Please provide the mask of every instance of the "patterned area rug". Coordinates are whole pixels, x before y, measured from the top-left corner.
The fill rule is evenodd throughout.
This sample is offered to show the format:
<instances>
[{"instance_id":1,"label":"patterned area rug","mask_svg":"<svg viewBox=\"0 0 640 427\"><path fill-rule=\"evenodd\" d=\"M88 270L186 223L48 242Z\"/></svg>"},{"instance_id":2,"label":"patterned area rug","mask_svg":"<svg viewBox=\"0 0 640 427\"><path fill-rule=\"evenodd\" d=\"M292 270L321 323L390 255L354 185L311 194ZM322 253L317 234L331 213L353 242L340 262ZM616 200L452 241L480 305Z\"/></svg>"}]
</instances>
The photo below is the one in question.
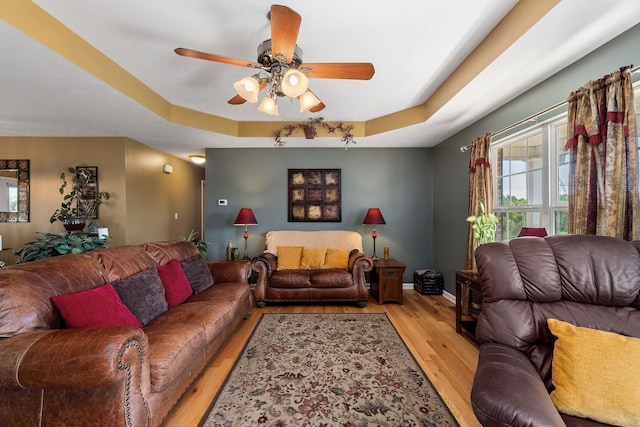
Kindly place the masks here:
<instances>
[{"instance_id":1,"label":"patterned area rug","mask_svg":"<svg viewBox=\"0 0 640 427\"><path fill-rule=\"evenodd\" d=\"M385 314L264 314L220 393L201 422L201 426L457 426L457 422L398 334Z\"/></svg>"}]
</instances>

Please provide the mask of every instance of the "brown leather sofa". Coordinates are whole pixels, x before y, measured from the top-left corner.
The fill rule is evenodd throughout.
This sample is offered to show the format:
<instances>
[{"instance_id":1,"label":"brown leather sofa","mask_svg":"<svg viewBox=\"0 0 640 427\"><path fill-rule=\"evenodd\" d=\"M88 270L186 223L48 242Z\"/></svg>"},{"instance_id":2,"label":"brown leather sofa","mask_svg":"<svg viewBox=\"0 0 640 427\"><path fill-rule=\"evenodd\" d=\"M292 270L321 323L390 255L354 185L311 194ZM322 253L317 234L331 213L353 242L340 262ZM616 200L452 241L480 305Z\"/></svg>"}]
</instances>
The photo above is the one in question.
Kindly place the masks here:
<instances>
[{"instance_id":1,"label":"brown leather sofa","mask_svg":"<svg viewBox=\"0 0 640 427\"><path fill-rule=\"evenodd\" d=\"M209 262L208 266L213 276L213 285L151 320L143 329L127 326L89 329L64 327L63 320L51 300L52 296L69 294L97 287L106 283L114 283L175 259L186 260L199 254L196 247L188 241L178 241L109 248L76 255L66 255L0 269L0 404L1 424L8 426L158 426L163 419L216 352L250 312L255 302L249 287L250 262Z\"/></svg>"},{"instance_id":2,"label":"brown leather sofa","mask_svg":"<svg viewBox=\"0 0 640 427\"><path fill-rule=\"evenodd\" d=\"M640 337L640 242L632 242L601 236L565 235L542 238L532 237L514 239L508 243L493 243L479 246L475 255L481 283L483 301L475 335L480 345L480 354L471 394L471 401L474 412L483 426L599 426L606 425L591 420L559 413L549 395L552 389L552 366L554 339L545 321L551 317L578 326L612 332L633 337ZM635 367L629 366L629 375L637 375Z\"/></svg>"},{"instance_id":3,"label":"brown leather sofa","mask_svg":"<svg viewBox=\"0 0 640 427\"><path fill-rule=\"evenodd\" d=\"M258 273L255 295L257 306L264 307L267 302L314 302L321 301L354 302L360 307L365 307L368 300L365 273L373 268L373 260L362 251L362 238L359 233L341 230L326 230L324 231L271 231L267 233L265 252L252 260L252 269ZM296 246L310 248L350 249L347 269L278 269L278 246Z\"/></svg>"}]
</instances>

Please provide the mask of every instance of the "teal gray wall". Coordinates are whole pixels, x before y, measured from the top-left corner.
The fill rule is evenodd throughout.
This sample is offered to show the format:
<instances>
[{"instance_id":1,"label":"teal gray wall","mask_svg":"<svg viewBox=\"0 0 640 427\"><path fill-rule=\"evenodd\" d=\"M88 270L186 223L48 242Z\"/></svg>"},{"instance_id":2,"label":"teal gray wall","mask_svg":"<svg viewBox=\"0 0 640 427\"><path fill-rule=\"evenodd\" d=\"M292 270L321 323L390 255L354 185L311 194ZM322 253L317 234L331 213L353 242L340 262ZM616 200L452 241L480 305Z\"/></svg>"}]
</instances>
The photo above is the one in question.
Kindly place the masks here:
<instances>
[{"instance_id":1,"label":"teal gray wall","mask_svg":"<svg viewBox=\"0 0 640 427\"><path fill-rule=\"evenodd\" d=\"M461 153L459 148L487 132L495 132L566 99L568 94L588 82L629 64L640 65L640 25L637 25L610 42L549 78L524 94L471 125L434 148L433 156L434 172L434 210L433 214L434 234L434 258L436 268L443 273L446 284L454 283L454 270L464 268L467 226L465 220L468 210L468 172L469 152Z\"/></svg>"},{"instance_id":2,"label":"teal gray wall","mask_svg":"<svg viewBox=\"0 0 640 427\"><path fill-rule=\"evenodd\" d=\"M356 231L362 235L365 253L372 254L371 227L361 224L369 207L379 207L387 223L377 227L376 254L381 257L385 246L390 247L390 256L408 264L403 281L412 282L412 273L417 269L434 267L433 244L433 161L432 148L367 149L356 147L345 149L295 148L273 148L261 149L208 149L206 169L206 241L210 243L209 259L220 259L225 257L225 245L229 240L244 253L243 227L232 226L240 207L252 208L259 225L249 226L248 250L251 258L263 251L266 232L273 230L313 230L336 229ZM287 169L340 168L342 178L342 221L321 223L287 222ZM218 206L217 199L227 199L228 206Z\"/></svg>"}]
</instances>

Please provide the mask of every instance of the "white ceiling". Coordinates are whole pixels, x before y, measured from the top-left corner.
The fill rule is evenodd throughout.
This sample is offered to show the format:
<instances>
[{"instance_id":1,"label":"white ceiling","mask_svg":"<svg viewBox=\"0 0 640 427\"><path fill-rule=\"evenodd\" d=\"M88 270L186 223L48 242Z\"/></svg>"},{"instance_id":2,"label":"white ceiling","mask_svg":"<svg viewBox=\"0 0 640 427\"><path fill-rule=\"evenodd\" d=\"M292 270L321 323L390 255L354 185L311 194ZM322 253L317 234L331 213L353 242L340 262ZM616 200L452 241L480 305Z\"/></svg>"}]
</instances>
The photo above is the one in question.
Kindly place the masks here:
<instances>
[{"instance_id":1,"label":"white ceiling","mask_svg":"<svg viewBox=\"0 0 640 427\"><path fill-rule=\"evenodd\" d=\"M271 36L267 13L271 3L243 0L109 0L34 0L34 2L169 103L235 121L301 121L320 116L329 121L368 121L428 102L433 94L518 2L514 0L383 0L357 1L325 0L321 2L282 0L303 17L297 44L304 50L304 62L372 62L377 72L370 81L310 79L310 86L327 106L320 114L301 113L281 97L279 119L257 112L255 104L229 105L226 101L235 95L232 83L254 73L247 68L178 56L172 50L179 46L255 62L257 45ZM0 38L3 49L0 58L0 136L125 136L168 153L184 157L211 147L273 147L273 137L250 138L236 137L172 123L26 34L4 20L0 20ZM356 139L358 147L429 147L437 144L640 22L640 0L563 0L422 123ZM287 147L341 147L340 138L319 138L310 143L302 138L287 138ZM0 19L7 14L1 9L26 0L3 0L9 4L0 7ZM520 0L531 5L540 0Z\"/></svg>"}]
</instances>

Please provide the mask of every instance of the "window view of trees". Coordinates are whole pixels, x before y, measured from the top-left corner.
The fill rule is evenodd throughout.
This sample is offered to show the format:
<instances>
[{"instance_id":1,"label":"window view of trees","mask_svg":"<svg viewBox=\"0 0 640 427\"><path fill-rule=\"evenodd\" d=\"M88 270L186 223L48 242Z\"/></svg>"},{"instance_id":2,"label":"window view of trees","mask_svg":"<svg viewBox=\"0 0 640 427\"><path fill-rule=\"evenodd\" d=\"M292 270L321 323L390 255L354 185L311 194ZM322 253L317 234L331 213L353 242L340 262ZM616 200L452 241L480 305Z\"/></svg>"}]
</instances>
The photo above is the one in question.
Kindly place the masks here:
<instances>
[{"instance_id":1,"label":"window view of trees","mask_svg":"<svg viewBox=\"0 0 640 427\"><path fill-rule=\"evenodd\" d=\"M561 119L555 122L540 124L523 136L512 138L496 145L494 149L494 161L497 165L497 174L495 181L496 206L495 211L500 220L498 240L507 241L517 237L522 227L545 227L550 234L566 233L568 229L568 217L567 213L568 203L569 153L565 150L566 138L566 119Z\"/></svg>"},{"instance_id":2,"label":"window view of trees","mask_svg":"<svg viewBox=\"0 0 640 427\"><path fill-rule=\"evenodd\" d=\"M541 131L536 131L526 136L515 139L496 147L494 164L498 166L495 186L496 202L495 212L500 220L500 226L497 234L497 240L505 241L517 237L522 227L543 227L541 212L545 192L543 186L543 140Z\"/></svg>"}]
</instances>

